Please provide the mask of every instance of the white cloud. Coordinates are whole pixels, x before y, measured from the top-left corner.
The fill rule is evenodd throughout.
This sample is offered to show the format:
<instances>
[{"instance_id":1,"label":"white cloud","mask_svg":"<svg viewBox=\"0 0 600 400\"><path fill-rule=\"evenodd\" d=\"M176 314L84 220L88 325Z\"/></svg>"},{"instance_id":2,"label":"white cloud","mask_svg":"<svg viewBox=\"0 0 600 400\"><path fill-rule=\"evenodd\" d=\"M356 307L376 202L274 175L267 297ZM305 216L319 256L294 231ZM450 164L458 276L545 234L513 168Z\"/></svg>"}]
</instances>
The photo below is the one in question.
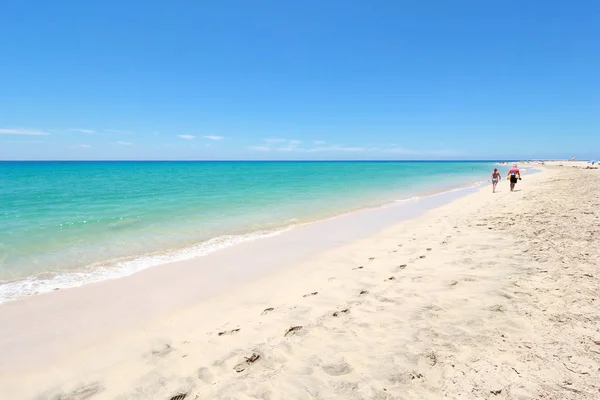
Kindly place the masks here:
<instances>
[{"instance_id":1,"label":"white cloud","mask_svg":"<svg viewBox=\"0 0 600 400\"><path fill-rule=\"evenodd\" d=\"M465 154L454 150L413 150L400 147L394 144L392 147L383 147L373 146L367 147L342 145L338 144L326 144L326 141L318 140L311 141L316 146L310 147L301 147L302 141L276 138L265 139L263 144L248 147L249 150L265 152L271 151L303 153L359 153L378 154L382 155L387 154L403 155L408 156L448 157L456 157Z\"/></svg>"},{"instance_id":2,"label":"white cloud","mask_svg":"<svg viewBox=\"0 0 600 400\"><path fill-rule=\"evenodd\" d=\"M303 149L297 146L302 143L301 141L297 140L289 140L288 142L287 140L287 145L282 147L278 148L279 151L287 151L285 152L294 151L303 151Z\"/></svg>"},{"instance_id":3,"label":"white cloud","mask_svg":"<svg viewBox=\"0 0 600 400\"><path fill-rule=\"evenodd\" d=\"M207 135L209 136L204 136L204 138L211 140L217 141L225 139L225 137L221 136L217 136Z\"/></svg>"},{"instance_id":4,"label":"white cloud","mask_svg":"<svg viewBox=\"0 0 600 400\"><path fill-rule=\"evenodd\" d=\"M249 146L248 148L249 150L258 151L270 151L271 149L267 146Z\"/></svg>"},{"instance_id":5,"label":"white cloud","mask_svg":"<svg viewBox=\"0 0 600 400\"><path fill-rule=\"evenodd\" d=\"M0 134L21 135L30 135L37 136L44 135L48 135L50 134L46 132L41 130L36 129L16 128L3 128L5 129L0 129Z\"/></svg>"},{"instance_id":6,"label":"white cloud","mask_svg":"<svg viewBox=\"0 0 600 400\"><path fill-rule=\"evenodd\" d=\"M360 152L365 150L364 148L360 147L355 147L336 145L331 145L329 146L324 146L312 148L307 150L309 152Z\"/></svg>"},{"instance_id":7,"label":"white cloud","mask_svg":"<svg viewBox=\"0 0 600 400\"><path fill-rule=\"evenodd\" d=\"M132 145L134 143L130 142L118 141L117 143L121 145L128 146Z\"/></svg>"},{"instance_id":8,"label":"white cloud","mask_svg":"<svg viewBox=\"0 0 600 400\"><path fill-rule=\"evenodd\" d=\"M447 157L454 157L465 156L468 154L465 152L460 150L450 149L444 149L440 150L430 150L425 152L425 154L429 155Z\"/></svg>"},{"instance_id":9,"label":"white cloud","mask_svg":"<svg viewBox=\"0 0 600 400\"><path fill-rule=\"evenodd\" d=\"M277 138L267 138L269 139L265 139L264 142L269 143L285 143L289 141L287 139Z\"/></svg>"},{"instance_id":10,"label":"white cloud","mask_svg":"<svg viewBox=\"0 0 600 400\"><path fill-rule=\"evenodd\" d=\"M292 140L280 138L268 138L263 140L264 144L253 146L248 147L248 149L258 151L269 151L273 150L286 152L295 151L305 151L298 146L302 143L302 141L296 140ZM275 146L281 144L282 146L277 148Z\"/></svg>"},{"instance_id":11,"label":"white cloud","mask_svg":"<svg viewBox=\"0 0 600 400\"><path fill-rule=\"evenodd\" d=\"M94 134L96 131L88 129L70 129L70 131L75 132L77 132L89 134Z\"/></svg>"},{"instance_id":12,"label":"white cloud","mask_svg":"<svg viewBox=\"0 0 600 400\"><path fill-rule=\"evenodd\" d=\"M465 154L463 152L451 149L433 150L414 150L396 147L395 148L387 149L383 150L384 153L397 154L409 155L420 156L436 156L445 157L460 156Z\"/></svg>"},{"instance_id":13,"label":"white cloud","mask_svg":"<svg viewBox=\"0 0 600 400\"><path fill-rule=\"evenodd\" d=\"M412 150L398 147L394 147L394 148L384 150L385 153L406 154L418 154L419 152Z\"/></svg>"},{"instance_id":14,"label":"white cloud","mask_svg":"<svg viewBox=\"0 0 600 400\"><path fill-rule=\"evenodd\" d=\"M180 138L186 140L190 140L195 138L195 136L193 135L176 135Z\"/></svg>"},{"instance_id":15,"label":"white cloud","mask_svg":"<svg viewBox=\"0 0 600 400\"><path fill-rule=\"evenodd\" d=\"M79 144L77 145L73 145L69 147L74 148L80 148L82 149L89 148L92 146L88 144Z\"/></svg>"},{"instance_id":16,"label":"white cloud","mask_svg":"<svg viewBox=\"0 0 600 400\"><path fill-rule=\"evenodd\" d=\"M44 141L38 141L35 140L31 141L6 141L3 143L14 144L38 144L47 143Z\"/></svg>"},{"instance_id":17,"label":"white cloud","mask_svg":"<svg viewBox=\"0 0 600 400\"><path fill-rule=\"evenodd\" d=\"M303 142L299 140L277 139L264 139L265 144L261 145L248 147L248 149L258 151L269 151L274 150L282 152L301 152L306 153L329 152L359 152L368 150L362 147L353 147L333 144L324 146L322 145L311 148L306 148L298 146ZM282 143L285 145L278 147L272 147L273 144L279 144ZM323 141L314 141L322 144L326 142ZM370 149L374 151L378 149Z\"/></svg>"}]
</instances>

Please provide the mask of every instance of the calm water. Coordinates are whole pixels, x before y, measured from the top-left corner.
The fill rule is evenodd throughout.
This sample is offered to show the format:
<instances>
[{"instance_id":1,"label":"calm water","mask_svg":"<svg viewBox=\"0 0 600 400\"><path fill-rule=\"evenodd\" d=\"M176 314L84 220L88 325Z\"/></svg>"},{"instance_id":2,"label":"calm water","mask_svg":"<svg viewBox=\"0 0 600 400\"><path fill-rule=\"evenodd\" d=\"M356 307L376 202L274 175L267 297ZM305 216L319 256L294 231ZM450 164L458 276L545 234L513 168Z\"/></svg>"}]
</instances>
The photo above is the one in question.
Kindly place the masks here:
<instances>
[{"instance_id":1,"label":"calm water","mask_svg":"<svg viewBox=\"0 0 600 400\"><path fill-rule=\"evenodd\" d=\"M188 258L260 236L273 234L293 224L320 219L356 209L471 184L487 179L493 166L490 162L0 162L0 301L15 297L127 274L170 260Z\"/></svg>"}]
</instances>

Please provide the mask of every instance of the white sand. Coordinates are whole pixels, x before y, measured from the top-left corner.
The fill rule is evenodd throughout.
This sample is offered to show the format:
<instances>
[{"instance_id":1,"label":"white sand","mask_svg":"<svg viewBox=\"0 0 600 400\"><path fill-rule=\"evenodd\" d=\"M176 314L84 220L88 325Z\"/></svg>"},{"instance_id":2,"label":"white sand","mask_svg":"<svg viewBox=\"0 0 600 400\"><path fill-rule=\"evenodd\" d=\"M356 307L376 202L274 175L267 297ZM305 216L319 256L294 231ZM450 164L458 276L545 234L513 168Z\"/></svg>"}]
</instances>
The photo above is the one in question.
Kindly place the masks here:
<instances>
[{"instance_id":1,"label":"white sand","mask_svg":"<svg viewBox=\"0 0 600 400\"><path fill-rule=\"evenodd\" d=\"M574 160L547 160L542 162L533 162L519 163L519 165L524 165L537 166L541 165L550 166L571 167L589 169L593 169L591 168L598 169L598 164L596 161L592 166L592 163L588 161Z\"/></svg>"},{"instance_id":2,"label":"white sand","mask_svg":"<svg viewBox=\"0 0 600 400\"><path fill-rule=\"evenodd\" d=\"M181 393L187 399L417 399L429 398L493 399L600 399L600 288L598 267L600 255L599 170L554 167L534 175L524 175L516 193L509 193L505 180L499 184L500 192L493 195L489 187L366 238L331 248L291 267L266 269L267 276L228 289L214 288L214 295L200 300L191 296L175 301L170 296L179 284L184 292L205 289L201 282L190 281L189 275L173 274L167 282L161 266L140 276L46 295L47 309L41 307L43 296L0 306L0 398L14 399L170 399ZM91 298L89 294L109 289L119 295L82 310L79 299ZM87 339L56 337L60 324L72 324L84 332ZM279 260L287 249L274 247L265 253ZM132 323L130 309L147 310ZM65 351L77 339L78 350ZM238 258L238 262L251 263L257 261ZM123 296L123 284L132 296Z\"/></svg>"}]
</instances>

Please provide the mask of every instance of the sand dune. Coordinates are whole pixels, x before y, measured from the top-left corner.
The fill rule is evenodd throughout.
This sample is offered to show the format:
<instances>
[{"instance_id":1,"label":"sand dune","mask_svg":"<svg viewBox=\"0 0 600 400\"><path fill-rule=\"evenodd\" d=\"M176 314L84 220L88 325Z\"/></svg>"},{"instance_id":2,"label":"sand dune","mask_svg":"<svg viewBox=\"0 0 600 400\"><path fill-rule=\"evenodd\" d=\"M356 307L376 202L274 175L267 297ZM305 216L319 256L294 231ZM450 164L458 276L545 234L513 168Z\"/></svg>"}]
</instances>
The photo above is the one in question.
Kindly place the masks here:
<instances>
[{"instance_id":1,"label":"sand dune","mask_svg":"<svg viewBox=\"0 0 600 400\"><path fill-rule=\"evenodd\" d=\"M177 313L161 316L134 329L101 339L76 354L65 355L51 367L39 365L0 376L1 399L365 399L600 399L600 271L600 200L598 190L600 175L596 170L550 167L535 175L526 175L511 194L504 180L494 196L488 187L365 239L324 252L311 259L213 297Z\"/></svg>"}]
</instances>

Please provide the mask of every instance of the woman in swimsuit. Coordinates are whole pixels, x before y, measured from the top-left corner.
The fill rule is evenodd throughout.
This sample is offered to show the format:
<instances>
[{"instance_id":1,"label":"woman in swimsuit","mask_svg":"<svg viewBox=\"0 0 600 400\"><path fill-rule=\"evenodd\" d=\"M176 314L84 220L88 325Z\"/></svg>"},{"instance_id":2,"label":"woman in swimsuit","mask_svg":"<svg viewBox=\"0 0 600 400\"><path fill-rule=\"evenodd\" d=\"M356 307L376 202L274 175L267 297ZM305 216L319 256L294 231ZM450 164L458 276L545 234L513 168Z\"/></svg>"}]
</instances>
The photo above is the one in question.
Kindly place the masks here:
<instances>
[{"instance_id":1,"label":"woman in swimsuit","mask_svg":"<svg viewBox=\"0 0 600 400\"><path fill-rule=\"evenodd\" d=\"M493 193L495 193L495 190L499 180L501 179L501 176L497 168L495 168L492 174Z\"/></svg>"}]
</instances>

